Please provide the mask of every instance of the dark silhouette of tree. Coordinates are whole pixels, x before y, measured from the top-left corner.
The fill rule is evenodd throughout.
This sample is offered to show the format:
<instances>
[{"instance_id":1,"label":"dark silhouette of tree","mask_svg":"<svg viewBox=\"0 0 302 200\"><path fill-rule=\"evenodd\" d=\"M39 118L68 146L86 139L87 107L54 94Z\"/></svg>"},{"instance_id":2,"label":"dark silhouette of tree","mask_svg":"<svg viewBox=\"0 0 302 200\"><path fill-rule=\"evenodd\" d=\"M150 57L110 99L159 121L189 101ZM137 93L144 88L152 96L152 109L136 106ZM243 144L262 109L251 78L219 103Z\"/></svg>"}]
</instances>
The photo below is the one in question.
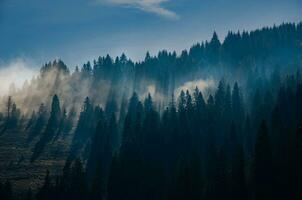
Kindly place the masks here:
<instances>
[{"instance_id":1,"label":"dark silhouette of tree","mask_svg":"<svg viewBox=\"0 0 302 200\"><path fill-rule=\"evenodd\" d=\"M94 109L94 107L89 97L86 97L78 120L76 129L74 135L71 147L70 154L68 158L70 160L74 160L76 157L78 153L86 143L89 138L89 137L93 136L97 123L99 119L103 114L103 110L102 109L97 107Z\"/></svg>"},{"instance_id":2,"label":"dark silhouette of tree","mask_svg":"<svg viewBox=\"0 0 302 200\"><path fill-rule=\"evenodd\" d=\"M274 169L273 165L271 149L270 148L270 144L268 136L268 130L265 121L262 121L259 129L258 132L257 140L255 146L255 150L253 166L253 176L254 194L254 198L259 200L264 199L268 199L273 198L274 190L273 191L275 182L274 177Z\"/></svg>"},{"instance_id":3,"label":"dark silhouette of tree","mask_svg":"<svg viewBox=\"0 0 302 200\"><path fill-rule=\"evenodd\" d=\"M217 64L219 62L220 58L221 44L218 38L218 36L216 32L214 32L211 41L208 43L206 43L206 54L208 58L210 63Z\"/></svg>"},{"instance_id":4,"label":"dark silhouette of tree","mask_svg":"<svg viewBox=\"0 0 302 200\"><path fill-rule=\"evenodd\" d=\"M88 177L89 182L92 182L94 178L93 178L97 169L100 170L104 171L104 165L102 165L98 166L100 161L104 162L105 158L109 155L104 155L107 153L106 150L109 140L108 141L109 135L107 121L104 115L100 118L100 119L96 128L96 129L91 146L91 148L89 156L87 162L86 170L87 174L87 179ZM110 163L110 160L105 160Z\"/></svg>"},{"instance_id":5,"label":"dark silhouette of tree","mask_svg":"<svg viewBox=\"0 0 302 200\"><path fill-rule=\"evenodd\" d=\"M37 112L33 111L29 120L27 123L25 130L27 130L32 127L34 123L35 123L37 119L36 113Z\"/></svg>"},{"instance_id":6,"label":"dark silhouette of tree","mask_svg":"<svg viewBox=\"0 0 302 200\"><path fill-rule=\"evenodd\" d=\"M20 118L20 111L17 107L15 103L12 104L10 119L8 121L8 128L15 128L17 126L19 118Z\"/></svg>"},{"instance_id":7,"label":"dark silhouette of tree","mask_svg":"<svg viewBox=\"0 0 302 200\"><path fill-rule=\"evenodd\" d=\"M19 119L21 114L20 109L18 109L16 104L13 100L11 96L9 96L5 104L6 115L5 118L5 122L2 127L2 129L0 133L2 133L2 134L8 129L16 128Z\"/></svg>"},{"instance_id":8,"label":"dark silhouette of tree","mask_svg":"<svg viewBox=\"0 0 302 200\"><path fill-rule=\"evenodd\" d=\"M11 96L9 96L7 101L6 104L6 119L9 120L11 116L11 112L13 105L13 101Z\"/></svg>"},{"instance_id":9,"label":"dark silhouette of tree","mask_svg":"<svg viewBox=\"0 0 302 200\"><path fill-rule=\"evenodd\" d=\"M61 135L63 131L64 132L67 121L67 112L65 108L63 108L60 118L59 124L58 125L57 130L55 134L53 139L54 141L58 139Z\"/></svg>"},{"instance_id":10,"label":"dark silhouette of tree","mask_svg":"<svg viewBox=\"0 0 302 200\"><path fill-rule=\"evenodd\" d=\"M234 120L236 124L240 125L243 124L244 117L245 115L244 110L244 106L243 102L242 95L237 82L236 81L233 87L232 94L232 108L233 120Z\"/></svg>"},{"instance_id":11,"label":"dark silhouette of tree","mask_svg":"<svg viewBox=\"0 0 302 200\"><path fill-rule=\"evenodd\" d=\"M117 155L114 155L112 160L110 170L108 181L107 192L107 199L110 200L116 200L121 199L123 198L123 194L118 191L123 187L121 180L120 182L121 174L120 163L118 159Z\"/></svg>"},{"instance_id":12,"label":"dark silhouette of tree","mask_svg":"<svg viewBox=\"0 0 302 200\"><path fill-rule=\"evenodd\" d=\"M24 199L27 200L33 200L33 193L31 188L29 188L26 194Z\"/></svg>"},{"instance_id":13,"label":"dark silhouette of tree","mask_svg":"<svg viewBox=\"0 0 302 200\"><path fill-rule=\"evenodd\" d=\"M77 159L76 159L71 169L70 182L70 197L71 199L80 200L84 200L87 195L87 187L85 181L85 173L82 164L81 160Z\"/></svg>"},{"instance_id":14,"label":"dark silhouette of tree","mask_svg":"<svg viewBox=\"0 0 302 200\"><path fill-rule=\"evenodd\" d=\"M35 145L31 159L32 163L35 159L37 159L40 154L42 153L45 146L55 135L56 132L59 126L61 118L61 112L59 99L57 95L54 95L52 100L50 116L48 120L47 125L43 134L39 141Z\"/></svg>"},{"instance_id":15,"label":"dark silhouette of tree","mask_svg":"<svg viewBox=\"0 0 302 200\"><path fill-rule=\"evenodd\" d=\"M0 197L1 199L5 198L3 197L4 193L4 188L2 183L0 180Z\"/></svg>"},{"instance_id":16,"label":"dark silhouette of tree","mask_svg":"<svg viewBox=\"0 0 302 200\"><path fill-rule=\"evenodd\" d=\"M6 181L3 185L0 181L0 195L1 199L6 200L12 200L14 199L13 196L12 186L10 181L8 180L6 180Z\"/></svg>"},{"instance_id":17,"label":"dark silhouette of tree","mask_svg":"<svg viewBox=\"0 0 302 200\"><path fill-rule=\"evenodd\" d=\"M92 184L90 192L90 198L88 199L95 200L102 200L104 198L105 194L104 181L102 171L102 166L99 161L94 175Z\"/></svg>"},{"instance_id":18,"label":"dark silhouette of tree","mask_svg":"<svg viewBox=\"0 0 302 200\"><path fill-rule=\"evenodd\" d=\"M29 142L39 136L39 141L35 146L31 161L37 159L48 145L68 143L68 139L73 136L72 143L62 174L46 175L44 183L35 195L31 195L31 190L23 198L40 200L49 199L100 199L116 200L127 199L137 200L192 199L286 199L292 196L300 197L301 163L302 142L301 138L302 96L301 73L301 23L295 24L285 23L281 25L248 32L229 32L223 42L219 40L215 31L211 40L199 43L186 50L182 51L180 55L164 50L153 56L147 53L144 61L134 63L124 54L113 58L109 55L99 57L91 62L86 62L81 69L77 68L71 75L65 63L59 60L43 65L40 76L24 87L27 92L26 99L19 98L17 90L11 90L11 95L18 101L14 102L11 96L6 98L0 118L1 133L10 133L1 137L13 137L26 129ZM28 113L37 102L33 101L40 92L47 95L56 93L62 95L65 107L61 109L58 96L53 97L50 113L42 103L38 112ZM206 79L209 75L213 76L217 88L210 87L191 90L192 80ZM3 196L9 194L8 200L13 194L9 184L0 185L0 199L8 199ZM76 115L78 100L83 93L83 86L86 96L79 117ZM155 87L154 96L149 94L143 99L141 98L150 86ZM174 91L189 86L174 97ZM16 187L15 198L21 192ZM14 169L14 162L10 163L9 169ZM22 156L17 164L19 166L24 157ZM105 105L103 110L98 104ZM31 94L33 88L38 91ZM42 99L48 102L52 99ZM168 100L171 93L172 99Z\"/></svg>"},{"instance_id":19,"label":"dark silhouette of tree","mask_svg":"<svg viewBox=\"0 0 302 200\"><path fill-rule=\"evenodd\" d=\"M64 134L66 135L72 130L76 116L77 115L75 107L74 106L72 107L71 108L67 114L66 121L64 125L63 130Z\"/></svg>"},{"instance_id":20,"label":"dark silhouette of tree","mask_svg":"<svg viewBox=\"0 0 302 200\"><path fill-rule=\"evenodd\" d=\"M302 150L302 130L301 123L299 123L298 127L294 136L292 144L292 149L290 157L289 173L290 175L290 183L292 183L292 187L291 189L289 184L287 187L290 188L288 192L294 195L300 195L300 186L299 188L301 178L302 178L301 168L302 164L301 154Z\"/></svg>"},{"instance_id":21,"label":"dark silhouette of tree","mask_svg":"<svg viewBox=\"0 0 302 200\"><path fill-rule=\"evenodd\" d=\"M50 172L47 170L43 185L39 190L36 195L36 199L39 200L48 200L52 199L53 195L52 193L53 189L53 186L50 179Z\"/></svg>"},{"instance_id":22,"label":"dark silhouette of tree","mask_svg":"<svg viewBox=\"0 0 302 200\"><path fill-rule=\"evenodd\" d=\"M47 112L45 107L43 103L39 106L38 114L37 112L37 118L35 122L32 123L34 123L32 128L29 132L28 139L27 137L27 142L31 142L35 137L41 133L43 129L46 124L47 120Z\"/></svg>"},{"instance_id":23,"label":"dark silhouette of tree","mask_svg":"<svg viewBox=\"0 0 302 200\"><path fill-rule=\"evenodd\" d=\"M228 192L227 173L227 166L226 157L223 152L224 151L219 151L218 153L217 151L214 159L214 163L216 163L212 165L213 169L212 170L212 174L210 174L210 178L208 181L206 192L206 198L211 200L212 199L217 199L228 198L229 193Z\"/></svg>"},{"instance_id":24,"label":"dark silhouette of tree","mask_svg":"<svg viewBox=\"0 0 302 200\"><path fill-rule=\"evenodd\" d=\"M243 148L239 145L237 144L235 153L231 159L231 164L230 181L229 186L230 184L230 198L235 199L248 199L249 197L247 183L245 171L245 164Z\"/></svg>"},{"instance_id":25,"label":"dark silhouette of tree","mask_svg":"<svg viewBox=\"0 0 302 200\"><path fill-rule=\"evenodd\" d=\"M108 136L110 138L108 138L111 152L113 153L117 153L119 149L120 145L120 137L119 133L118 126L115 114L112 114L109 120L108 130L109 128L110 132Z\"/></svg>"}]
</instances>

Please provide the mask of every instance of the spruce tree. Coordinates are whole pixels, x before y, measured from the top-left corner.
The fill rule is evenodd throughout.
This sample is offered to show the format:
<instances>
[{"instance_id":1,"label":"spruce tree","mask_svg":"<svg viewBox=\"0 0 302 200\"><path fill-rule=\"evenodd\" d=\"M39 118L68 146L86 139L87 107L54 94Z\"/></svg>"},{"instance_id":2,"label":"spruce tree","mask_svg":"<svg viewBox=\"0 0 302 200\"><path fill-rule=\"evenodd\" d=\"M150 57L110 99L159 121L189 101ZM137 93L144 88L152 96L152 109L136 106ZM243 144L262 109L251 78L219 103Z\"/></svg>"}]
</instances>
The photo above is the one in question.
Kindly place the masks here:
<instances>
[{"instance_id":1,"label":"spruce tree","mask_svg":"<svg viewBox=\"0 0 302 200\"><path fill-rule=\"evenodd\" d=\"M57 95L54 95L52 100L50 116L48 120L46 128L42 136L35 146L33 152L31 159L32 162L39 157L39 156L43 151L45 147L46 144L53 139L57 130L58 129L61 118L61 111L59 99Z\"/></svg>"},{"instance_id":2,"label":"spruce tree","mask_svg":"<svg viewBox=\"0 0 302 200\"><path fill-rule=\"evenodd\" d=\"M255 146L255 149L253 165L253 184L254 198L258 200L264 200L271 199L273 198L274 190L273 192L275 182L274 177L274 170L270 145L268 134L268 130L265 121L262 121L258 131L257 138Z\"/></svg>"},{"instance_id":3,"label":"spruce tree","mask_svg":"<svg viewBox=\"0 0 302 200\"><path fill-rule=\"evenodd\" d=\"M50 174L49 170L47 170L43 185L38 191L36 195L36 199L39 200L51 200L53 196L52 190L53 192L53 186L51 182Z\"/></svg>"},{"instance_id":4,"label":"spruce tree","mask_svg":"<svg viewBox=\"0 0 302 200\"><path fill-rule=\"evenodd\" d=\"M11 182L8 180L7 180L4 185L2 190L3 192L3 199L6 200L13 200L13 194Z\"/></svg>"}]
</instances>

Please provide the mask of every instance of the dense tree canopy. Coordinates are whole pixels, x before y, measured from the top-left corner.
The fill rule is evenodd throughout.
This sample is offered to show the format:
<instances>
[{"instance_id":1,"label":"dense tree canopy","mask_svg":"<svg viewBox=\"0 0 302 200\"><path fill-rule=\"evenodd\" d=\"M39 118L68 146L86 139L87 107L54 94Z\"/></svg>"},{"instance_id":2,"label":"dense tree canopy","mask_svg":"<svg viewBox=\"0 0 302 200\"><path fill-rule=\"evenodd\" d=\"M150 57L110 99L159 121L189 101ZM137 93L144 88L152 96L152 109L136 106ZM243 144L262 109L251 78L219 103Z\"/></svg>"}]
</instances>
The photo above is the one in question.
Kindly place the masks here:
<instances>
[{"instance_id":1,"label":"dense tree canopy","mask_svg":"<svg viewBox=\"0 0 302 200\"><path fill-rule=\"evenodd\" d=\"M220 41L216 31L210 41L206 41L196 45L178 55L174 52L160 51L156 57L147 53L144 61L134 63L124 54L114 59L107 55L85 64L71 73L65 64L60 60L45 64L41 69L41 76L27 87L36 91L46 90L46 93L32 92L35 98L43 94L38 104L32 102L33 96L29 93L22 101L18 101L20 93L5 98L4 109L0 116L0 136L12 133L27 133L27 145L33 144L31 165L40 160L52 145L58 141L69 143L65 165L61 173L47 171L43 184L37 190L27 189L25 199L46 200L50 199L135 200L159 200L190 199L194 200L243 199L257 200L266 199L285 199L293 195L300 197L302 138L302 79L300 74L302 53L302 23L297 24L286 24L249 32L236 33L229 32L224 41ZM15 199L13 180L0 180L0 199ZM215 82L212 86L207 82L205 87L196 80L212 76Z\"/></svg>"}]
</instances>

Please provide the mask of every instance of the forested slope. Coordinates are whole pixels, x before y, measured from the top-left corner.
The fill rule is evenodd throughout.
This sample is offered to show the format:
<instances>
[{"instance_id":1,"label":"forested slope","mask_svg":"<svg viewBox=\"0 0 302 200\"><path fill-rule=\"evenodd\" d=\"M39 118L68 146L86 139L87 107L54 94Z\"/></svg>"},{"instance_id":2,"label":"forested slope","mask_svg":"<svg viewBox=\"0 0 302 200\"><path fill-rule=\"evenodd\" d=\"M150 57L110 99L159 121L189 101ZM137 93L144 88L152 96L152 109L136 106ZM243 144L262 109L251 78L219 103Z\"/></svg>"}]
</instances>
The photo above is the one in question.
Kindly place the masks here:
<instances>
[{"instance_id":1,"label":"forested slope","mask_svg":"<svg viewBox=\"0 0 302 200\"><path fill-rule=\"evenodd\" d=\"M19 194L28 192L27 199L106 199L110 200L135 199L271 199L283 199L289 196L301 196L299 189L299 181L302 177L301 169L302 125L302 77L300 72L302 65L302 24L286 24L249 32L236 33L230 32L222 43L215 32L211 40L193 46L189 51L184 50L179 56L174 52L160 51L157 56L151 56L148 52L144 61L134 63L124 55L113 60L109 55L84 64L80 70L77 66L73 72L60 60L43 65L39 76L24 85L21 90L13 89L8 96L3 96L0 118L0 175L1 179L0 194L6 199L25 197Z\"/></svg>"}]
</instances>

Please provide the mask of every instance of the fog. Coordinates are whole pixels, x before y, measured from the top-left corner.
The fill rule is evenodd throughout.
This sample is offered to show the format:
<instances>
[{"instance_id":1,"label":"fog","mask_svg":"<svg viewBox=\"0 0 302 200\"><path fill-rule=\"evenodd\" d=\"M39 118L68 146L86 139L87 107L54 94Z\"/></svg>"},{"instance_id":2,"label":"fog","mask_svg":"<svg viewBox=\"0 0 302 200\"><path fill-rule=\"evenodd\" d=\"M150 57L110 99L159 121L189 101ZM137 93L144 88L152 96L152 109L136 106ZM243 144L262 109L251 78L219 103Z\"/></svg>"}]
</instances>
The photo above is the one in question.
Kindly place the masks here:
<instances>
[{"instance_id":1,"label":"fog","mask_svg":"<svg viewBox=\"0 0 302 200\"><path fill-rule=\"evenodd\" d=\"M6 98L10 95L24 114L29 115L32 111L36 111L42 102L49 108L53 94L57 94L60 98L61 106L67 109L75 108L79 112L85 97L89 97L95 105L99 105L105 109L106 102L114 98L119 108L122 102L122 98L129 99L133 92L137 92L142 101L149 93L152 96L158 107L160 109L168 105L172 94L178 96L181 90L192 92L197 86L206 95L210 93L210 90L216 86L214 78L199 78L193 81L183 81L187 79L185 77L182 81L178 81L177 85L172 84L174 89L166 94L162 87L153 80L142 77L139 83L135 83L133 74L123 74L118 80L114 82L103 77L96 81L90 74L86 74L82 71L69 71L69 68L62 62L54 61L44 73L30 62L22 58L13 60L7 64L2 66L0 72L1 109L3 111L5 107Z\"/></svg>"},{"instance_id":2,"label":"fog","mask_svg":"<svg viewBox=\"0 0 302 200\"><path fill-rule=\"evenodd\" d=\"M32 62L26 59L22 58L17 58L12 60L8 63L4 63L0 65L0 97L9 93L9 90L20 89L21 89L23 85L26 80L31 80L33 77L38 75L38 70L34 67Z\"/></svg>"},{"instance_id":3,"label":"fog","mask_svg":"<svg viewBox=\"0 0 302 200\"><path fill-rule=\"evenodd\" d=\"M196 87L204 93L208 94L212 88L213 90L216 85L215 82L213 78L210 78L206 79L200 79L193 81L189 81L185 83L176 89L175 93L177 96L179 95L181 91L186 91L188 90L191 94L195 89Z\"/></svg>"}]
</instances>

